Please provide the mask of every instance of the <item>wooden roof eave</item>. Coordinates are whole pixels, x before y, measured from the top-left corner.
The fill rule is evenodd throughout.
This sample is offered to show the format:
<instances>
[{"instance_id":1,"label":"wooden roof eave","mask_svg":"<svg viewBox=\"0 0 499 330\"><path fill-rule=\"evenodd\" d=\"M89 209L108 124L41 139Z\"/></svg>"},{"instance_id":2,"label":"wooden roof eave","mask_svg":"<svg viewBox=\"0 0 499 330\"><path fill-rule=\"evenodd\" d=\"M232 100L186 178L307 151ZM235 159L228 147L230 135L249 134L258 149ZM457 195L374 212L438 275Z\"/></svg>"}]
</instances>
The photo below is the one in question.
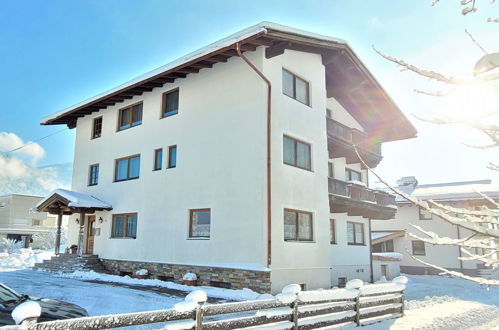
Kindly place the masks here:
<instances>
[{"instance_id":1,"label":"wooden roof eave","mask_svg":"<svg viewBox=\"0 0 499 330\"><path fill-rule=\"evenodd\" d=\"M63 215L71 215L77 213L83 213L92 214L98 211L108 211L112 210L112 207L107 208L97 207L73 207L69 206L70 201L58 194L55 194L52 196L43 203L37 206L36 209L39 212L47 212L51 214L59 214L62 212Z\"/></svg>"}]
</instances>

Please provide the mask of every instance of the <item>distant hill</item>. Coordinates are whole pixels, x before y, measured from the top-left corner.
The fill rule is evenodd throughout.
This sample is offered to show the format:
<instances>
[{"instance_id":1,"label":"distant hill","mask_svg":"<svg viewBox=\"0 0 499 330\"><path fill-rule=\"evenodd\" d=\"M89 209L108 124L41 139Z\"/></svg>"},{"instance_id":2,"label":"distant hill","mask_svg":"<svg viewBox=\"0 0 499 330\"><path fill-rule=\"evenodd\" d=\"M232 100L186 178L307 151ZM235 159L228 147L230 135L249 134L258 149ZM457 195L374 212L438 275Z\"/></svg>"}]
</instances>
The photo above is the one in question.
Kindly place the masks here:
<instances>
[{"instance_id":1,"label":"distant hill","mask_svg":"<svg viewBox=\"0 0 499 330\"><path fill-rule=\"evenodd\" d=\"M12 178L0 177L0 195L10 194L14 193L19 194L27 194L32 195L45 196L53 190L59 188L63 188L70 189L72 177L72 163L60 163L36 168L32 167L23 177L14 179Z\"/></svg>"}]
</instances>

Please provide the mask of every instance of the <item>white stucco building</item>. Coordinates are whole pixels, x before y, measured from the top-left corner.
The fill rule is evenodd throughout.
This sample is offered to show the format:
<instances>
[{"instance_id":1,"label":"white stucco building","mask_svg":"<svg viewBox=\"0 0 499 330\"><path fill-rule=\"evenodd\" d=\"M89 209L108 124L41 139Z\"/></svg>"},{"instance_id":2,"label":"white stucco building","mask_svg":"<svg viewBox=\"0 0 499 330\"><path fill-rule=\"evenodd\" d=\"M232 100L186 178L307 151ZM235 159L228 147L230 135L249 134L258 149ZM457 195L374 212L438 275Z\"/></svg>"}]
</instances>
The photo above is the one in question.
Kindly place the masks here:
<instances>
[{"instance_id":1,"label":"white stucco building","mask_svg":"<svg viewBox=\"0 0 499 330\"><path fill-rule=\"evenodd\" d=\"M480 275L480 271L483 267L483 263L478 261L460 260L459 257L464 256L458 246L451 246L431 245L406 235L407 231L422 237L426 236L410 225L416 225L427 231L431 231L441 236L455 239L469 237L472 232L449 223L438 217L410 203L398 195L397 202L398 210L395 218L387 221L372 221L372 236L373 252L398 252L404 256L400 264L401 272L411 274L438 274L440 271L424 265L413 259L411 254L426 262L470 275ZM412 196L422 200L432 200L452 207L473 209L478 206L485 205L493 207L476 192L477 190L495 200L499 199L499 185L489 180L485 180L432 184L418 184L416 177L404 177L397 182L397 188ZM476 249L474 253L480 254L484 252Z\"/></svg>"},{"instance_id":2,"label":"white stucco building","mask_svg":"<svg viewBox=\"0 0 499 330\"><path fill-rule=\"evenodd\" d=\"M91 195L112 205L112 211L98 211L89 216L73 215L69 228L69 243L79 244L79 225L82 231L83 252L98 254L111 271L124 274L140 267L148 268L155 277L178 280L184 270L196 272L202 283L230 287L248 287L261 291L277 291L290 282L300 283L309 289L339 285L351 278L371 279L369 218L387 219L395 215L394 196L366 188L368 179L353 149L354 142L368 164L375 167L381 160L381 143L415 137L416 131L345 41L269 23L263 22L203 48L107 92L43 119L42 125L64 124L76 129L76 139L72 190Z\"/></svg>"},{"instance_id":3,"label":"white stucco building","mask_svg":"<svg viewBox=\"0 0 499 330\"><path fill-rule=\"evenodd\" d=\"M43 212L34 212L33 209L37 203L41 201L44 197L16 194L11 194L0 196L0 239L7 239L17 241L22 241L25 248L31 246L35 248L40 247L44 240L43 238L48 237L55 232L55 217L51 216L47 213Z\"/></svg>"}]
</instances>

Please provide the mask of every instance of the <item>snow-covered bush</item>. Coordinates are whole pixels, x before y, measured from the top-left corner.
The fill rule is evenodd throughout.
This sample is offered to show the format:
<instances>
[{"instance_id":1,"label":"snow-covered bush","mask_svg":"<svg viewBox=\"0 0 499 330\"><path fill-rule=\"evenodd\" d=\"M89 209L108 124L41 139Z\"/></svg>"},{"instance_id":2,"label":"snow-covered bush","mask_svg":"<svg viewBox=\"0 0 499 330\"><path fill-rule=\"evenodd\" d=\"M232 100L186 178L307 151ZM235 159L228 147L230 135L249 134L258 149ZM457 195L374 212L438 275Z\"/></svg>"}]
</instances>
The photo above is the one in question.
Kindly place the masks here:
<instances>
[{"instance_id":1,"label":"snow-covered bush","mask_svg":"<svg viewBox=\"0 0 499 330\"><path fill-rule=\"evenodd\" d=\"M5 253L10 254L20 253L21 249L25 246L23 241L15 242L17 241L11 239L3 238L0 242L0 251Z\"/></svg>"},{"instance_id":2,"label":"snow-covered bush","mask_svg":"<svg viewBox=\"0 0 499 330\"><path fill-rule=\"evenodd\" d=\"M56 231L48 231L50 232L37 233L33 235L33 246L40 249L53 249L55 246L56 235ZM61 228L61 245L65 245L67 241L67 232L66 228Z\"/></svg>"}]
</instances>

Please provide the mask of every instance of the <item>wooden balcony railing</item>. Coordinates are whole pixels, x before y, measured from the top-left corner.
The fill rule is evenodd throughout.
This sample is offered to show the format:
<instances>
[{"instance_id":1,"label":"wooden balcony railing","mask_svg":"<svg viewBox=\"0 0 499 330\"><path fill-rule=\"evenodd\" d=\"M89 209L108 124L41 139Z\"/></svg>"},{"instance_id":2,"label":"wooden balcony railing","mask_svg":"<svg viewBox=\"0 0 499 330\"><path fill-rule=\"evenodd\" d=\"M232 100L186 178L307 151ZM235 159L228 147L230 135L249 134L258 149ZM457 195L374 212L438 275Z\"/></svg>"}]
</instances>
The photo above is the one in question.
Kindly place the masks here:
<instances>
[{"instance_id":1,"label":"wooden balcony railing","mask_svg":"<svg viewBox=\"0 0 499 330\"><path fill-rule=\"evenodd\" d=\"M331 194L343 196L350 198L351 200L368 203L374 205L386 207L395 205L395 196L392 195L383 191L370 189L365 187L361 185L350 183L340 180L329 178L329 193Z\"/></svg>"},{"instance_id":2,"label":"wooden balcony railing","mask_svg":"<svg viewBox=\"0 0 499 330\"><path fill-rule=\"evenodd\" d=\"M381 142L369 139L368 138L367 134L356 129L351 128L336 121L330 118L327 118L327 134L332 137L340 140L344 142L353 146L355 144L361 151L368 152L377 156L381 156Z\"/></svg>"}]
</instances>

